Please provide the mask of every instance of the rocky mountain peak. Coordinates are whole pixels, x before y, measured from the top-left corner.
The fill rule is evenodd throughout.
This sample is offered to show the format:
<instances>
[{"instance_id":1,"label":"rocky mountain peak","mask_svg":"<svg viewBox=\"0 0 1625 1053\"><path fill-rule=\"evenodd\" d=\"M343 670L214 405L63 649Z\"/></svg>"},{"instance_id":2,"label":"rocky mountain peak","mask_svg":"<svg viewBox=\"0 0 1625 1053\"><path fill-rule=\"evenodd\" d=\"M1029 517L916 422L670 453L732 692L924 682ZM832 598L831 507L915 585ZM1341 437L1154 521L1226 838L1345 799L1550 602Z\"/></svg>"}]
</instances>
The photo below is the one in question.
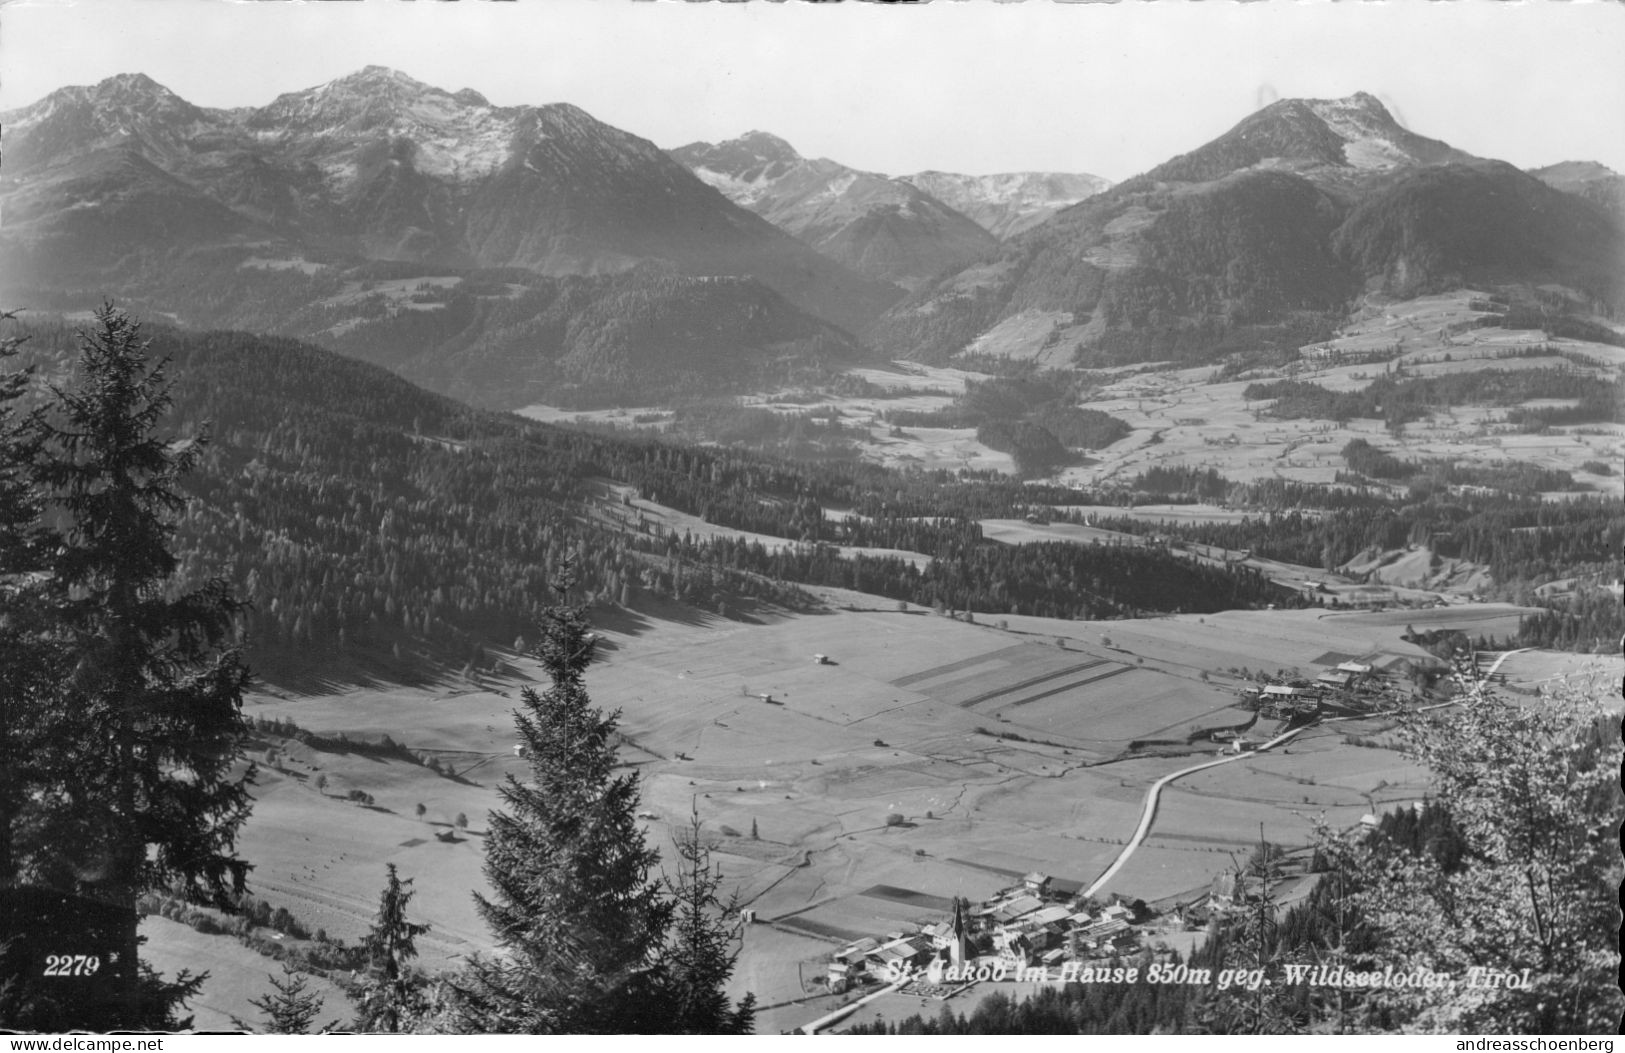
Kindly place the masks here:
<instances>
[{"instance_id":1,"label":"rocky mountain peak","mask_svg":"<svg viewBox=\"0 0 1625 1053\"><path fill-rule=\"evenodd\" d=\"M24 120L29 116L76 105L89 107L99 111L104 123L109 124L136 117L165 118L183 115L189 118L202 112L150 77L141 73L121 73L107 78L92 86L71 86L60 89L39 102L16 112L16 120Z\"/></svg>"},{"instance_id":2,"label":"rocky mountain peak","mask_svg":"<svg viewBox=\"0 0 1625 1053\"><path fill-rule=\"evenodd\" d=\"M134 72L116 74L103 80L89 90L90 96L105 101L144 101L153 99L176 98L173 93L144 73Z\"/></svg>"},{"instance_id":3,"label":"rocky mountain peak","mask_svg":"<svg viewBox=\"0 0 1625 1053\"><path fill-rule=\"evenodd\" d=\"M1284 168L1335 182L1367 172L1471 160L1471 155L1403 128L1377 97L1362 91L1340 99L1281 99L1254 112L1219 137L1146 173L1155 181L1207 182L1253 167Z\"/></svg>"},{"instance_id":4,"label":"rocky mountain peak","mask_svg":"<svg viewBox=\"0 0 1625 1053\"><path fill-rule=\"evenodd\" d=\"M130 147L159 154L169 154L220 116L220 111L207 111L193 105L143 73L122 73L93 85L65 87L28 106L0 115L8 142L5 162L15 170L44 165L91 150Z\"/></svg>"},{"instance_id":5,"label":"rocky mountain peak","mask_svg":"<svg viewBox=\"0 0 1625 1053\"><path fill-rule=\"evenodd\" d=\"M316 90L337 91L357 91L371 93L382 91L393 91L409 93L419 93L440 90L420 81L401 71L381 65L369 65L333 80Z\"/></svg>"},{"instance_id":6,"label":"rocky mountain peak","mask_svg":"<svg viewBox=\"0 0 1625 1053\"><path fill-rule=\"evenodd\" d=\"M671 155L713 186L738 183L756 185L781 178L808 162L784 139L763 131L753 130L733 139L717 143L696 142L671 151Z\"/></svg>"},{"instance_id":7,"label":"rocky mountain peak","mask_svg":"<svg viewBox=\"0 0 1625 1053\"><path fill-rule=\"evenodd\" d=\"M277 123L295 121L328 125L336 129L346 126L351 130L359 130L371 124L427 109L457 111L467 106L451 94L418 81L399 71L380 66L368 66L313 88L283 94L256 112L257 123Z\"/></svg>"},{"instance_id":8,"label":"rocky mountain peak","mask_svg":"<svg viewBox=\"0 0 1625 1053\"><path fill-rule=\"evenodd\" d=\"M1442 142L1414 134L1400 124L1381 101L1365 91L1345 98L1326 100L1306 100L1307 107L1336 136L1343 141L1343 163L1358 169L1384 169L1470 160L1471 156Z\"/></svg>"},{"instance_id":9,"label":"rocky mountain peak","mask_svg":"<svg viewBox=\"0 0 1625 1053\"><path fill-rule=\"evenodd\" d=\"M770 162L774 161L789 162L800 160L801 156L789 142L773 134L759 130L751 130L736 139L733 143L756 154L760 159Z\"/></svg>"}]
</instances>

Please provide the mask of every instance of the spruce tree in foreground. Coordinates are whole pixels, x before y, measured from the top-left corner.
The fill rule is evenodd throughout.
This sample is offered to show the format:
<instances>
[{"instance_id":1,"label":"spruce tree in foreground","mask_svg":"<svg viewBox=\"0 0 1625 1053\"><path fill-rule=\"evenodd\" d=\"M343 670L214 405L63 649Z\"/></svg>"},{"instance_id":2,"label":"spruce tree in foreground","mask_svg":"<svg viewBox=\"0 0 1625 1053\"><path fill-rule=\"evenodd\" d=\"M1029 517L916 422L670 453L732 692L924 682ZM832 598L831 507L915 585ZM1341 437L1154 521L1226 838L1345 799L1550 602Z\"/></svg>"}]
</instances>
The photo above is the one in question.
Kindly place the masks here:
<instances>
[{"instance_id":1,"label":"spruce tree in foreground","mask_svg":"<svg viewBox=\"0 0 1625 1053\"><path fill-rule=\"evenodd\" d=\"M590 703L583 677L595 654L596 642L581 607L553 607L544 613L538 655L552 683L542 695L525 688L515 722L532 766L529 781L509 777L501 792L510 810L491 813L485 872L495 895L475 897L503 952L499 957L475 959L457 985L459 1026L478 1033L739 1033L751 1030L755 1000L733 1006L722 993L737 953L737 936L724 924L718 894L719 876L695 827L678 845L684 869L670 886L652 874L659 859L638 822L639 782L635 772L617 773L617 713L606 714Z\"/></svg>"},{"instance_id":2,"label":"spruce tree in foreground","mask_svg":"<svg viewBox=\"0 0 1625 1053\"><path fill-rule=\"evenodd\" d=\"M23 406L34 370L11 368L22 340L10 337L0 340L0 1027L52 1031L64 1012L61 986L42 976L36 905L24 902L34 881L32 866L37 845L50 839L39 821L42 803L50 798L49 786L68 766L62 762L62 750L74 737L59 727L59 714L47 701L62 676L62 653L49 631L49 607L43 579L48 553L56 548L52 533L42 523L43 508L33 478L40 449L38 418ZM11 321L11 313L2 313L0 321Z\"/></svg>"},{"instance_id":3,"label":"spruce tree in foreground","mask_svg":"<svg viewBox=\"0 0 1625 1053\"><path fill-rule=\"evenodd\" d=\"M595 655L596 641L580 608L554 607L543 613L542 638L536 652L553 683L543 694L524 688L515 721L532 766L528 782L510 775L500 792L509 809L491 813L485 867L493 898L476 894L477 906L504 952L496 958L473 960L462 987L464 1023L471 1031L486 1033L597 1033L660 1032L668 1028L656 999L658 954L672 911L652 873L659 854L649 847L635 815L639 793L636 773L618 774L614 732L618 719L593 707L584 686L584 673Z\"/></svg>"},{"instance_id":4,"label":"spruce tree in foreground","mask_svg":"<svg viewBox=\"0 0 1625 1053\"><path fill-rule=\"evenodd\" d=\"M117 1001L103 1015L88 1009L63 1025L94 1030L174 1026L177 1002L197 987L185 974L166 986L139 962L136 899L144 890L179 886L189 898L228 909L243 890L248 867L233 851L236 833L249 812L248 771L234 772L246 733L240 700L248 675L238 650L225 646L240 605L219 578L190 589L176 579L172 518L185 506L178 480L198 463L202 439L162 436L158 430L171 404L165 361L150 362L137 323L110 306L102 307L91 330L81 333L81 352L72 386L53 390L54 402L42 428L43 454L34 478L48 508L64 522L62 542L47 567L57 635L72 655L72 666L46 700L67 764L37 789L38 823L49 835L29 862L30 876L39 884L95 902L121 919L103 971Z\"/></svg>"},{"instance_id":5,"label":"spruce tree in foreground","mask_svg":"<svg viewBox=\"0 0 1625 1053\"><path fill-rule=\"evenodd\" d=\"M665 1031L688 1034L750 1034L754 1028L755 998L749 993L736 1006L730 1002L723 989L733 973L741 940L739 928L727 925L723 919L737 914L737 898L720 899L721 871L711 863L710 848L703 839L698 811L692 812L689 828L677 834L676 845L681 867L677 880L667 882L676 909L661 962L668 1017Z\"/></svg>"},{"instance_id":6,"label":"spruce tree in foreground","mask_svg":"<svg viewBox=\"0 0 1625 1053\"><path fill-rule=\"evenodd\" d=\"M307 990L307 976L284 963L282 979L268 975L275 992L258 999L250 999L249 1004L265 1013L264 1032L270 1034L308 1034L324 1003L322 996ZM234 1018L234 1022L246 1030L246 1026ZM324 1031L332 1029L329 1025Z\"/></svg>"},{"instance_id":7,"label":"spruce tree in foreground","mask_svg":"<svg viewBox=\"0 0 1625 1053\"><path fill-rule=\"evenodd\" d=\"M386 884L381 896L378 914L362 945L369 958L369 975L349 994L358 1006L356 1029L365 1032L397 1033L410 1030L425 1009L424 980L412 971L408 963L417 956L415 938L427 932L429 926L408 922L405 910L414 893L409 887L413 879L400 880L392 863L387 865Z\"/></svg>"}]
</instances>

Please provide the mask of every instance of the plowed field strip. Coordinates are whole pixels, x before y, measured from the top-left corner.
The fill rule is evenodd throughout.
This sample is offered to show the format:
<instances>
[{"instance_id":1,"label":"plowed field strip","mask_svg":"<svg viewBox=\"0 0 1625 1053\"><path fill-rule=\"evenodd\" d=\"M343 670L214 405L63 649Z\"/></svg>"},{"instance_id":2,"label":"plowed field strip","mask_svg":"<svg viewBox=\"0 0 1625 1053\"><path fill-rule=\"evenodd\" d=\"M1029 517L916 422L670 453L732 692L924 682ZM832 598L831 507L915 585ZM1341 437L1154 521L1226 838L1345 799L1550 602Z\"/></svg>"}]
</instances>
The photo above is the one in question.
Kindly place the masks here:
<instances>
[{"instance_id":1,"label":"plowed field strip","mask_svg":"<svg viewBox=\"0 0 1625 1053\"><path fill-rule=\"evenodd\" d=\"M994 698L1028 688L1104 664L1106 659L1092 659L1091 661L1048 672L984 692L957 703L960 708L968 708Z\"/></svg>"},{"instance_id":2,"label":"plowed field strip","mask_svg":"<svg viewBox=\"0 0 1625 1053\"><path fill-rule=\"evenodd\" d=\"M819 939L842 943L851 943L863 938L867 934L801 918L795 917L786 919L777 919L770 922L777 927L788 929Z\"/></svg>"},{"instance_id":3,"label":"plowed field strip","mask_svg":"<svg viewBox=\"0 0 1625 1053\"><path fill-rule=\"evenodd\" d=\"M1020 644L1009 648L964 659L905 676L890 682L893 686L904 687L992 660L1001 659L1027 650L1032 644Z\"/></svg>"},{"instance_id":4,"label":"plowed field strip","mask_svg":"<svg viewBox=\"0 0 1625 1053\"><path fill-rule=\"evenodd\" d=\"M1132 671L1133 667L1121 666L1086 679L1057 686L1006 704L1008 706L1018 706L1040 700L1078 688L1084 687Z\"/></svg>"},{"instance_id":5,"label":"plowed field strip","mask_svg":"<svg viewBox=\"0 0 1625 1053\"><path fill-rule=\"evenodd\" d=\"M946 911L952 909L953 904L951 900L941 897L887 885L876 885L862 891L859 895L914 907Z\"/></svg>"},{"instance_id":6,"label":"plowed field strip","mask_svg":"<svg viewBox=\"0 0 1625 1053\"><path fill-rule=\"evenodd\" d=\"M1025 876L1023 872L951 857L946 861L953 863L1011 878L1019 879Z\"/></svg>"}]
</instances>

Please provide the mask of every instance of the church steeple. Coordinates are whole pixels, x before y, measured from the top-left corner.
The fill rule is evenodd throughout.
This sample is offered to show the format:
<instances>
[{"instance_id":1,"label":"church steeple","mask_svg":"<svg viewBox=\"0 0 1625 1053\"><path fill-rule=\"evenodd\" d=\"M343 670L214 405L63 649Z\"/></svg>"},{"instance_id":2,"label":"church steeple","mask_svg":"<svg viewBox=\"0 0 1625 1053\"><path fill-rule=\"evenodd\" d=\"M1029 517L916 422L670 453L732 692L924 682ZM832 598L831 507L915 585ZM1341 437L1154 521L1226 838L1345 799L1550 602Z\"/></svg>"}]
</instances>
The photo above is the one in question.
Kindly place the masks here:
<instances>
[{"instance_id":1,"label":"church steeple","mask_svg":"<svg viewBox=\"0 0 1625 1053\"><path fill-rule=\"evenodd\" d=\"M951 963L955 965L962 964L970 955L970 940L963 913L963 898L956 896L954 900L954 910L951 933L950 954Z\"/></svg>"}]
</instances>

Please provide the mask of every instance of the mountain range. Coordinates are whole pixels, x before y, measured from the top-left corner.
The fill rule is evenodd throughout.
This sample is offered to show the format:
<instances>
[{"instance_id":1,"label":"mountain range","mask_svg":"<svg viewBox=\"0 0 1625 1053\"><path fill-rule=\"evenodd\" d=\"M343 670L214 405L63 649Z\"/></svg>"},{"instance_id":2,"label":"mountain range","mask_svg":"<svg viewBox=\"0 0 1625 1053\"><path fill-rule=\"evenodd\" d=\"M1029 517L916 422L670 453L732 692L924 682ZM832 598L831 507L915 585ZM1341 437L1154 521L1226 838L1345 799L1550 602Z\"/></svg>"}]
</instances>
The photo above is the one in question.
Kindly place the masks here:
<instances>
[{"instance_id":1,"label":"mountain range","mask_svg":"<svg viewBox=\"0 0 1625 1053\"><path fill-rule=\"evenodd\" d=\"M1625 309L1619 175L1577 162L1527 173L1406 130L1374 96L1273 102L1209 142L1113 187L1086 175L883 176L802 155L770 133L667 151L567 104L497 107L473 90L448 92L379 66L251 108L198 108L139 73L65 89L7 115L0 185L0 297L36 308L78 309L111 295L133 309L196 327L239 327L308 339L387 366L437 390L505 409L531 401L616 401L813 378L877 356L945 362L967 352L1056 365L1215 360L1238 350L1292 349L1328 335L1368 293L1402 297L1463 286L1534 289L1582 315Z\"/></svg>"},{"instance_id":2,"label":"mountain range","mask_svg":"<svg viewBox=\"0 0 1625 1053\"><path fill-rule=\"evenodd\" d=\"M947 269L966 264L996 249L1001 239L1041 223L1056 212L1108 187L1110 182L1088 174L1012 173L978 176L933 172L894 177L856 170L832 160L804 158L788 142L766 132L754 131L722 143L694 143L671 151L671 155L716 189L830 256L867 275L913 289Z\"/></svg>"},{"instance_id":3,"label":"mountain range","mask_svg":"<svg viewBox=\"0 0 1625 1053\"><path fill-rule=\"evenodd\" d=\"M707 187L648 141L602 123L573 105L496 107L474 91L447 92L376 65L316 88L282 95L264 107L224 110L195 107L141 74L120 75L92 87L65 88L28 107L2 115L7 138L3 182L8 272L60 283L98 281L170 250L263 243L274 251L473 268L516 267L551 275L622 271L646 260L662 260L684 274L753 276L795 304L849 330L860 328L900 294L895 287L855 275Z\"/></svg>"},{"instance_id":4,"label":"mountain range","mask_svg":"<svg viewBox=\"0 0 1625 1053\"><path fill-rule=\"evenodd\" d=\"M909 182L849 168L831 160L802 158L786 141L763 132L754 132L721 144L696 143L671 151L671 155L734 202L753 211L832 258L868 276L914 288L944 270L963 265L995 249L999 240L977 223Z\"/></svg>"},{"instance_id":5,"label":"mountain range","mask_svg":"<svg viewBox=\"0 0 1625 1053\"><path fill-rule=\"evenodd\" d=\"M1468 285L1558 285L1577 311L1625 309L1624 239L1617 219L1593 201L1554 187L1504 162L1480 159L1402 128L1377 99L1364 93L1340 100L1280 100L1252 114L1220 137L1060 212L1044 223L1006 241L1000 252L932 282L892 308L865 333L886 354L943 362L964 351L1083 364L1160 360L1208 360L1240 347L1293 348L1327 335L1363 293L1404 297Z\"/></svg>"}]
</instances>

